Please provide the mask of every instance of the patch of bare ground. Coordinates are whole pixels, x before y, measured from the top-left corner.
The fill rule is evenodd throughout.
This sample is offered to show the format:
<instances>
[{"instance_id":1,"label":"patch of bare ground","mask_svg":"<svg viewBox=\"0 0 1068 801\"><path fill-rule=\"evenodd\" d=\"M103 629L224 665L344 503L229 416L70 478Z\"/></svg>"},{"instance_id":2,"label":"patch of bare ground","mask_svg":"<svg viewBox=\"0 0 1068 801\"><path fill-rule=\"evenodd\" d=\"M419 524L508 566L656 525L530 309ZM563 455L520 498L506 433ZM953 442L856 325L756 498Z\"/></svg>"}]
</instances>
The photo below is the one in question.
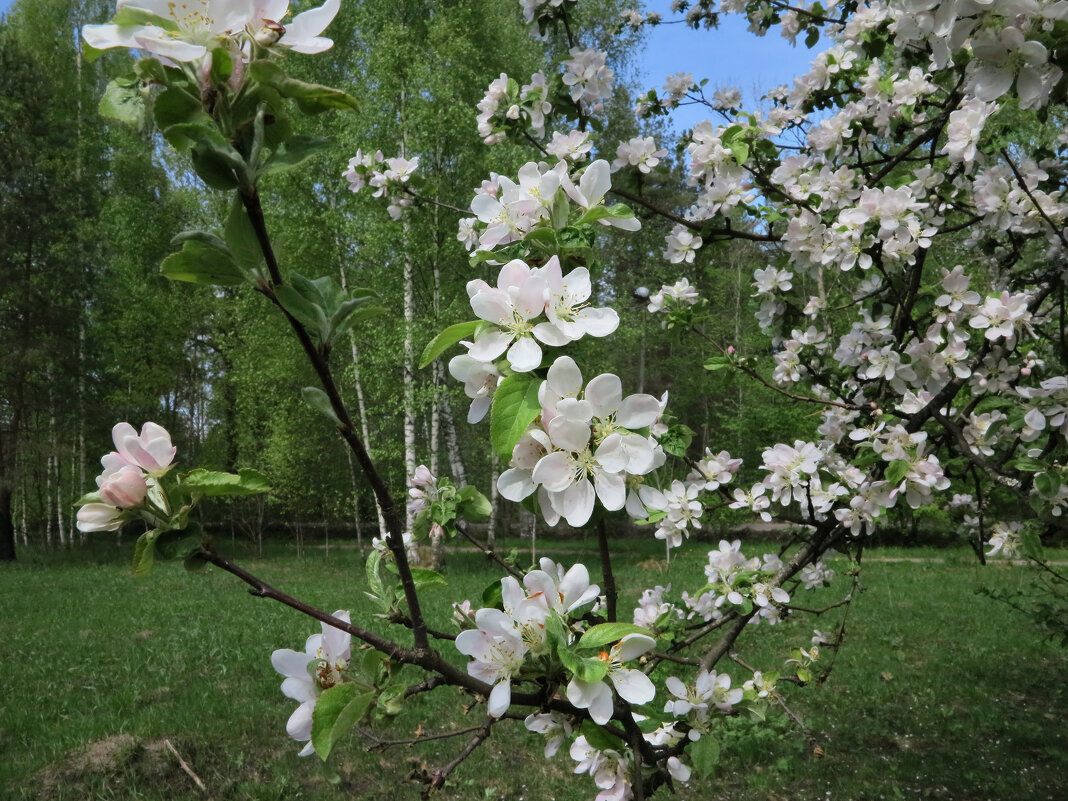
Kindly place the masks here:
<instances>
[{"instance_id":1,"label":"patch of bare ground","mask_svg":"<svg viewBox=\"0 0 1068 801\"><path fill-rule=\"evenodd\" d=\"M37 775L34 788L24 796L39 801L57 801L74 798L92 798L104 790L116 796L121 796L125 788L187 784L190 790L194 789L194 779L182 765L172 744L165 738L142 741L126 733L103 738L69 753L58 762L41 770Z\"/></svg>"}]
</instances>

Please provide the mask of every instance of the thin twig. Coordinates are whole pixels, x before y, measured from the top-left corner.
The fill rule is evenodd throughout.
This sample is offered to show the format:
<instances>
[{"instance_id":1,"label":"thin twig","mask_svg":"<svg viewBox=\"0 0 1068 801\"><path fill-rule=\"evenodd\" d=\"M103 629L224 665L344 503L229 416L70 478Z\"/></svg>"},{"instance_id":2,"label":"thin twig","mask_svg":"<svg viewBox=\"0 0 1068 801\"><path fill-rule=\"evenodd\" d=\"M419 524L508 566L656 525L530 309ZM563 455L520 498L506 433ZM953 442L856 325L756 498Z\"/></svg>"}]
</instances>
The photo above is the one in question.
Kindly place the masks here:
<instances>
[{"instance_id":1,"label":"thin twig","mask_svg":"<svg viewBox=\"0 0 1068 801\"><path fill-rule=\"evenodd\" d=\"M496 719L488 716L486 721L478 728L478 732L468 743L458 756L446 765L435 772L426 793L424 793L424 799L433 790L441 788L449 775L489 737L490 731Z\"/></svg>"},{"instance_id":2,"label":"thin twig","mask_svg":"<svg viewBox=\"0 0 1068 801\"><path fill-rule=\"evenodd\" d=\"M178 761L180 767L195 783L202 792L207 793L208 791L205 785L202 781L194 772L185 760L184 760L170 740L165 738L164 745L168 748Z\"/></svg>"},{"instance_id":3,"label":"thin twig","mask_svg":"<svg viewBox=\"0 0 1068 801\"><path fill-rule=\"evenodd\" d=\"M463 735L484 729L484 723L455 731L421 735L410 738L391 740L380 740L370 731L361 729L360 734L375 742L366 747L365 751L374 751L385 750L391 747L406 745L411 745L423 742L446 739Z\"/></svg>"}]
</instances>

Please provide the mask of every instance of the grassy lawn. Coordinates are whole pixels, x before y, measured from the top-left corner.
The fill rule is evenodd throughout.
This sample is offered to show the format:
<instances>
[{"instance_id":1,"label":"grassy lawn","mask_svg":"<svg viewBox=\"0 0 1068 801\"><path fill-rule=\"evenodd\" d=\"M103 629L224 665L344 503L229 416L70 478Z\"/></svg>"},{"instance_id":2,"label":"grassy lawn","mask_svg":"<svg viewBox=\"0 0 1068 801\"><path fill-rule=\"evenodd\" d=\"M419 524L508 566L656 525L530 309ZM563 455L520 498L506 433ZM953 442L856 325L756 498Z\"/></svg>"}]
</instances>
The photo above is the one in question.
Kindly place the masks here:
<instances>
[{"instance_id":1,"label":"grassy lawn","mask_svg":"<svg viewBox=\"0 0 1068 801\"><path fill-rule=\"evenodd\" d=\"M0 632L5 652L0 664L0 799L414 799L420 788L406 778L422 765L443 766L462 748L465 737L369 752L358 736L339 746L332 774L313 759L300 759L283 726L294 705L282 696L268 658L274 647L299 647L319 626L280 606L249 596L233 577L214 571L190 575L175 565L162 565L150 580L134 579L124 564L131 550L100 546L89 553L24 553L20 564L0 568ZM978 586L1014 587L1028 578L1025 569L1004 565L979 568L964 550L867 551L862 591L849 612L847 639L825 684L801 689L784 686L786 702L807 727L806 733L781 715L759 725L744 719L724 719L718 775L686 786L679 797L697 799L1062 799L1067 775L1068 652L1045 642L1027 618L975 592ZM591 799L595 793L589 778L569 776L573 764L564 752L548 763L541 756L541 739L525 733L520 722L503 721L492 739L458 770L440 799ZM282 588L328 610L361 607L362 561L353 549L305 549L302 558L278 545L265 558L245 560L251 569ZM426 733L481 723L484 708L450 687L419 696L396 720L375 729L382 739L409 737L421 721ZM829 631L841 609L819 620L801 617L751 634L740 653L751 665L777 671L793 645L807 645L813 627ZM449 602L474 597L500 574L474 553L457 553L448 562L449 587L432 590L428 600L432 626L448 630ZM618 577L628 603L645 587L666 581L659 542L625 542L641 556ZM597 564L593 541L542 541L538 555L568 552L560 560ZM702 547L691 545L676 574L698 580L704 561ZM831 602L846 589L842 577L805 606ZM208 788L203 793L180 767L171 745ZM449 719L460 703L472 707L467 717ZM919 563L879 558L921 557ZM746 554L772 550L752 544Z\"/></svg>"}]
</instances>

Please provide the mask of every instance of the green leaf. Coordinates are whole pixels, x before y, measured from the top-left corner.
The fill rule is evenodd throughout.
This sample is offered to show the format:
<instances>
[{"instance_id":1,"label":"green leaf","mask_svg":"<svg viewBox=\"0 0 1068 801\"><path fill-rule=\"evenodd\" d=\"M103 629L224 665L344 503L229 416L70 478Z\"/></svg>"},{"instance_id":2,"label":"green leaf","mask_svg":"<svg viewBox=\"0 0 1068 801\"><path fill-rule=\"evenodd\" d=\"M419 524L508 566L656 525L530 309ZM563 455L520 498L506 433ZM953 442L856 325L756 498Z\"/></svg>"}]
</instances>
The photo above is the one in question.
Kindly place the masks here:
<instances>
[{"instance_id":1,"label":"green leaf","mask_svg":"<svg viewBox=\"0 0 1068 801\"><path fill-rule=\"evenodd\" d=\"M358 685L351 683L342 683L327 689L319 697L313 711L312 733L311 738L314 749L323 761L327 759L335 743L357 722L367 713L375 699L375 692L360 693Z\"/></svg>"},{"instance_id":2,"label":"green leaf","mask_svg":"<svg viewBox=\"0 0 1068 801\"><path fill-rule=\"evenodd\" d=\"M122 26L154 26L169 31L179 31L179 26L174 19L161 16L144 9L131 6L124 6L119 8L111 20L111 24Z\"/></svg>"},{"instance_id":3,"label":"green leaf","mask_svg":"<svg viewBox=\"0 0 1068 801\"><path fill-rule=\"evenodd\" d=\"M160 270L163 275L170 280L212 285L237 285L245 282L245 277L228 252L207 244L203 240L191 238L184 240L182 250L167 257L161 264Z\"/></svg>"},{"instance_id":4,"label":"green leaf","mask_svg":"<svg viewBox=\"0 0 1068 801\"><path fill-rule=\"evenodd\" d=\"M733 155L735 160L739 165L743 165L748 160L749 154L749 146L744 142L736 142L730 145L730 149Z\"/></svg>"},{"instance_id":5,"label":"green leaf","mask_svg":"<svg viewBox=\"0 0 1068 801\"><path fill-rule=\"evenodd\" d=\"M228 191L239 187L239 182L231 163L221 155L218 149L200 140L195 144L191 153L194 170L208 187L221 191ZM185 131L184 126L173 126L168 130L168 134L183 135Z\"/></svg>"},{"instance_id":6,"label":"green leaf","mask_svg":"<svg viewBox=\"0 0 1068 801\"><path fill-rule=\"evenodd\" d=\"M459 502L457 507L458 515L469 520L479 520L488 518L493 510L489 500L473 486L467 485L458 490L457 497Z\"/></svg>"},{"instance_id":7,"label":"green leaf","mask_svg":"<svg viewBox=\"0 0 1068 801\"><path fill-rule=\"evenodd\" d=\"M1020 537L1020 552L1024 557L1038 561L1042 561L1044 553L1042 545L1038 534L1034 529L1028 528L1021 532Z\"/></svg>"},{"instance_id":8,"label":"green leaf","mask_svg":"<svg viewBox=\"0 0 1068 801\"><path fill-rule=\"evenodd\" d=\"M635 216L632 210L624 204L616 204L612 206L602 205L595 206L584 213L577 223L579 225L589 223L606 218L612 218L621 219L632 218Z\"/></svg>"},{"instance_id":9,"label":"green leaf","mask_svg":"<svg viewBox=\"0 0 1068 801\"><path fill-rule=\"evenodd\" d=\"M335 423L339 428L343 425L335 412L328 396L323 390L315 387L305 387L302 391L303 398L311 407L325 416Z\"/></svg>"},{"instance_id":10,"label":"green leaf","mask_svg":"<svg viewBox=\"0 0 1068 801\"><path fill-rule=\"evenodd\" d=\"M424 349L420 358L419 369L424 368L428 365L447 349L467 337L473 336L482 323L480 319L450 326L433 338Z\"/></svg>"},{"instance_id":11,"label":"green leaf","mask_svg":"<svg viewBox=\"0 0 1068 801\"><path fill-rule=\"evenodd\" d=\"M898 485L903 480L910 470L910 462L906 460L896 460L891 461L885 472L884 477L887 482L892 485Z\"/></svg>"},{"instance_id":12,"label":"green leaf","mask_svg":"<svg viewBox=\"0 0 1068 801\"><path fill-rule=\"evenodd\" d=\"M275 296L284 309L314 335L321 340L323 332L329 328L329 322L323 309L315 303L307 298L298 290L294 287L289 285L275 286Z\"/></svg>"},{"instance_id":13,"label":"green leaf","mask_svg":"<svg viewBox=\"0 0 1068 801\"><path fill-rule=\"evenodd\" d=\"M76 507L80 507L90 503L101 503L102 501L98 491L93 491L82 496L72 504Z\"/></svg>"},{"instance_id":14,"label":"green leaf","mask_svg":"<svg viewBox=\"0 0 1068 801\"><path fill-rule=\"evenodd\" d=\"M187 241L196 241L220 251L230 257L230 251L225 241L217 235L209 232L197 230L187 230L175 235L171 241L171 245L180 245Z\"/></svg>"},{"instance_id":15,"label":"green leaf","mask_svg":"<svg viewBox=\"0 0 1068 801\"><path fill-rule=\"evenodd\" d=\"M542 380L526 373L516 373L503 379L495 391L491 407L490 434L492 447L503 459L510 459L515 446L529 425L542 411L537 395Z\"/></svg>"},{"instance_id":16,"label":"green leaf","mask_svg":"<svg viewBox=\"0 0 1068 801\"><path fill-rule=\"evenodd\" d=\"M500 580L496 580L485 588L481 595L482 606L488 608L503 608L502 586Z\"/></svg>"},{"instance_id":17,"label":"green leaf","mask_svg":"<svg viewBox=\"0 0 1068 801\"><path fill-rule=\"evenodd\" d=\"M255 274L259 272L262 260L262 253L258 238L239 195L234 196L225 226L224 235L228 249L238 267L247 274Z\"/></svg>"},{"instance_id":18,"label":"green leaf","mask_svg":"<svg viewBox=\"0 0 1068 801\"><path fill-rule=\"evenodd\" d=\"M436 571L430 569L415 567L410 567L412 577L417 590L421 590L432 587L443 586L448 586L448 583L444 576Z\"/></svg>"},{"instance_id":19,"label":"green leaf","mask_svg":"<svg viewBox=\"0 0 1068 801\"><path fill-rule=\"evenodd\" d=\"M241 497L265 493L271 490L267 478L259 471L249 468L241 468L237 474L215 471L198 468L187 474L182 480L182 485L207 497L222 497L226 496Z\"/></svg>"},{"instance_id":20,"label":"green leaf","mask_svg":"<svg viewBox=\"0 0 1068 801\"><path fill-rule=\"evenodd\" d=\"M727 356L713 356L706 360L704 364L704 369L711 371L714 371L726 368L731 366L731 359Z\"/></svg>"},{"instance_id":21,"label":"green leaf","mask_svg":"<svg viewBox=\"0 0 1068 801\"><path fill-rule=\"evenodd\" d=\"M108 84L98 106L99 112L102 116L108 117L130 125L138 129L143 126L145 119L145 106L140 87L140 82L132 79L115 79Z\"/></svg>"},{"instance_id":22,"label":"green leaf","mask_svg":"<svg viewBox=\"0 0 1068 801\"><path fill-rule=\"evenodd\" d=\"M1058 476L1052 473L1047 472L1039 473L1035 476L1035 484L1036 488L1042 497L1048 499L1055 498L1059 493L1061 486L1061 482Z\"/></svg>"},{"instance_id":23,"label":"green leaf","mask_svg":"<svg viewBox=\"0 0 1068 801\"><path fill-rule=\"evenodd\" d=\"M1033 472L1038 473L1048 470L1048 465L1036 459L1026 456L1021 456L1009 462L1006 466L1015 469L1025 472Z\"/></svg>"},{"instance_id":24,"label":"green leaf","mask_svg":"<svg viewBox=\"0 0 1068 801\"><path fill-rule=\"evenodd\" d=\"M367 594L381 602L383 606L388 608L388 602L385 598L386 593L384 583L381 578L379 571L379 566L382 555L379 550L372 548L365 563L365 570L368 582L368 586L370 590Z\"/></svg>"},{"instance_id":25,"label":"green leaf","mask_svg":"<svg viewBox=\"0 0 1068 801\"><path fill-rule=\"evenodd\" d=\"M718 742L706 734L688 749L693 765L694 772L700 777L711 777L719 761L720 749Z\"/></svg>"},{"instance_id":26,"label":"green leaf","mask_svg":"<svg viewBox=\"0 0 1068 801\"><path fill-rule=\"evenodd\" d=\"M613 736L603 728L594 723L590 720L585 720L582 725L581 730L582 735L585 736L587 741L594 749L603 751L608 750L614 750L619 751L624 745L621 740Z\"/></svg>"},{"instance_id":27,"label":"green leaf","mask_svg":"<svg viewBox=\"0 0 1068 801\"><path fill-rule=\"evenodd\" d=\"M163 66L159 60L155 58L142 58L134 63L134 72L142 81L160 84L166 83L166 73Z\"/></svg>"},{"instance_id":28,"label":"green leaf","mask_svg":"<svg viewBox=\"0 0 1068 801\"><path fill-rule=\"evenodd\" d=\"M314 114L329 110L358 110L358 106L354 98L339 90L317 84L306 83L286 76L280 66L274 63L262 60L251 62L249 69L252 78L275 89L281 96L293 99L305 113Z\"/></svg>"},{"instance_id":29,"label":"green leaf","mask_svg":"<svg viewBox=\"0 0 1068 801\"><path fill-rule=\"evenodd\" d=\"M695 432L687 426L680 424L670 426L666 433L660 437L659 441L664 451L671 455L681 458L685 457L687 451L693 439Z\"/></svg>"},{"instance_id":30,"label":"green leaf","mask_svg":"<svg viewBox=\"0 0 1068 801\"><path fill-rule=\"evenodd\" d=\"M605 661L595 658L589 659L580 657L570 650L564 647L558 647L557 653L558 657L565 668L570 674L581 681L590 682L596 682L601 680L607 675L608 665Z\"/></svg>"},{"instance_id":31,"label":"green leaf","mask_svg":"<svg viewBox=\"0 0 1068 801\"><path fill-rule=\"evenodd\" d=\"M215 48L211 53L210 79L212 84L218 86L227 82L231 76L234 68L233 59L228 50L224 48Z\"/></svg>"},{"instance_id":32,"label":"green leaf","mask_svg":"<svg viewBox=\"0 0 1068 801\"><path fill-rule=\"evenodd\" d=\"M301 134L291 137L276 149L262 170L262 174L279 173L296 167L327 149L333 143L330 139L305 135Z\"/></svg>"},{"instance_id":33,"label":"green leaf","mask_svg":"<svg viewBox=\"0 0 1068 801\"><path fill-rule=\"evenodd\" d=\"M646 629L636 625L628 623L617 622L596 625L587 630L580 639L577 645L578 648L599 648L604 645L617 642L629 634L641 634L655 639L653 633Z\"/></svg>"},{"instance_id":34,"label":"green leaf","mask_svg":"<svg viewBox=\"0 0 1068 801\"><path fill-rule=\"evenodd\" d=\"M197 131L195 136L187 136L184 129L178 126L192 125L201 126L208 126L212 124L211 118L205 113L197 99L188 93L176 88L170 88L155 97L153 104L153 115L156 123L166 139L178 150L184 151L191 147L200 137L200 131Z\"/></svg>"},{"instance_id":35,"label":"green leaf","mask_svg":"<svg viewBox=\"0 0 1068 801\"><path fill-rule=\"evenodd\" d=\"M145 576L150 573L154 565L155 547L155 541L158 531L150 530L139 537L135 544L132 568L134 576Z\"/></svg>"}]
</instances>

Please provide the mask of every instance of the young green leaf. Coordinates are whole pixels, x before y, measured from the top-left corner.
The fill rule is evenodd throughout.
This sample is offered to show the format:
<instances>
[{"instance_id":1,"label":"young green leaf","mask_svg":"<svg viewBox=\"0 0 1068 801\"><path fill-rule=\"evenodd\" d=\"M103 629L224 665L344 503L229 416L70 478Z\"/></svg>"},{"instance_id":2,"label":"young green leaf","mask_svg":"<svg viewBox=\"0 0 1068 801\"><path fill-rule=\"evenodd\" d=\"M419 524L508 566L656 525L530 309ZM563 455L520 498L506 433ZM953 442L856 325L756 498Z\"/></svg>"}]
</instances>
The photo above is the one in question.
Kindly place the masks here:
<instances>
[{"instance_id":1,"label":"young green leaf","mask_svg":"<svg viewBox=\"0 0 1068 801\"><path fill-rule=\"evenodd\" d=\"M228 252L207 244L197 239L187 239L183 244L182 250L169 256L161 263L160 270L163 275L170 280L209 285L237 285L246 281L245 277Z\"/></svg>"},{"instance_id":2,"label":"young green leaf","mask_svg":"<svg viewBox=\"0 0 1068 801\"><path fill-rule=\"evenodd\" d=\"M357 722L367 713L376 698L374 692L360 693L358 685L351 683L342 683L326 689L319 697L312 714L312 727L311 740L316 752L324 762L327 759L335 743Z\"/></svg>"},{"instance_id":3,"label":"young green leaf","mask_svg":"<svg viewBox=\"0 0 1068 801\"><path fill-rule=\"evenodd\" d=\"M311 407L322 414L340 427L342 424L334 410L329 398L323 390L315 387L305 387L302 391L303 398Z\"/></svg>"},{"instance_id":4,"label":"young green leaf","mask_svg":"<svg viewBox=\"0 0 1068 801\"><path fill-rule=\"evenodd\" d=\"M420 358L419 369L426 367L447 349L462 340L473 335L483 322L479 320L461 323L450 326L433 338L424 349Z\"/></svg>"},{"instance_id":5,"label":"young green leaf","mask_svg":"<svg viewBox=\"0 0 1068 801\"><path fill-rule=\"evenodd\" d=\"M641 634L646 636L653 637L652 632L634 624L618 622L595 625L588 629L580 639L577 645L578 648L598 648L608 644L617 642L629 634Z\"/></svg>"},{"instance_id":6,"label":"young green leaf","mask_svg":"<svg viewBox=\"0 0 1068 801\"><path fill-rule=\"evenodd\" d=\"M495 451L504 459L509 459L516 444L529 425L541 412L538 391L542 381L534 376L524 373L517 373L503 379L494 393L491 409L490 431L491 443Z\"/></svg>"}]
</instances>

